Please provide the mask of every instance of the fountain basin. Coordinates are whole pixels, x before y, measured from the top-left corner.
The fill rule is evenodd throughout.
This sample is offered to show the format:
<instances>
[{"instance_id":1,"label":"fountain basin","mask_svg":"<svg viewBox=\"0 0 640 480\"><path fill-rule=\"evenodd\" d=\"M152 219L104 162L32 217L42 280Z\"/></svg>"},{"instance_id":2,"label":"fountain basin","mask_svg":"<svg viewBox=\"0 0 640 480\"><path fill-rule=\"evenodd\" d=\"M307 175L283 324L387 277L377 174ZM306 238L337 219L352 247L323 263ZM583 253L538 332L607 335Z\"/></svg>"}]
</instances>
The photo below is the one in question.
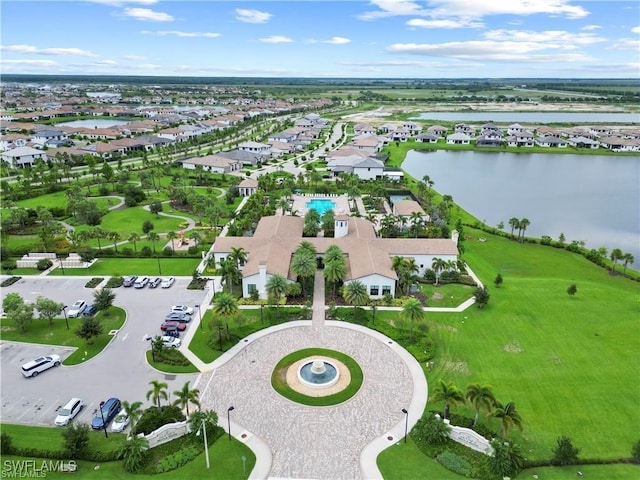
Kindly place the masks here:
<instances>
[{"instance_id":1,"label":"fountain basin","mask_svg":"<svg viewBox=\"0 0 640 480\"><path fill-rule=\"evenodd\" d=\"M316 359L314 360L305 362L298 368L298 380L304 385L313 388L327 388L336 384L340 377L338 367L326 359Z\"/></svg>"}]
</instances>

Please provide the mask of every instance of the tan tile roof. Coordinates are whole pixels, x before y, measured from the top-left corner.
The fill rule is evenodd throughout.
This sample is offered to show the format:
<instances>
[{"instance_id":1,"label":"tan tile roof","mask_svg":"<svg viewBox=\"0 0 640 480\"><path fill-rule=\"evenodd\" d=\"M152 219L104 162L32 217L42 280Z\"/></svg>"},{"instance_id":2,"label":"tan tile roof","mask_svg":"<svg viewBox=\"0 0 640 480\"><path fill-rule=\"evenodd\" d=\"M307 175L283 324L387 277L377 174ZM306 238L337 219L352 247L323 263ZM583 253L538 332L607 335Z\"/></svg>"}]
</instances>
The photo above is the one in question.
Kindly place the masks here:
<instances>
[{"instance_id":1,"label":"tan tile roof","mask_svg":"<svg viewBox=\"0 0 640 480\"><path fill-rule=\"evenodd\" d=\"M394 207L397 215L410 215L416 211L422 215L426 214L422 208L419 203L414 200L401 200L394 203Z\"/></svg>"}]
</instances>

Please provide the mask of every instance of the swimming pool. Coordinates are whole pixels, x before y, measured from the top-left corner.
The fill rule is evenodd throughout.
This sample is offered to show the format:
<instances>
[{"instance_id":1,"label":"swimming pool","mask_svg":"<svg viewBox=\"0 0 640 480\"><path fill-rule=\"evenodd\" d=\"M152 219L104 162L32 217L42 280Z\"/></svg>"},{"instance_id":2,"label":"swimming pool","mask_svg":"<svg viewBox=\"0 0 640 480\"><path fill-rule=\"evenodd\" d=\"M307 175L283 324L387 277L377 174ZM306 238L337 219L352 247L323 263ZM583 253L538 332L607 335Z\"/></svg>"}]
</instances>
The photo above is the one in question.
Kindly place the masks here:
<instances>
[{"instance_id":1,"label":"swimming pool","mask_svg":"<svg viewBox=\"0 0 640 480\"><path fill-rule=\"evenodd\" d=\"M336 205L333 201L326 199L311 199L304 205L308 209L313 209L317 211L321 217L326 211L331 210L335 211Z\"/></svg>"}]
</instances>

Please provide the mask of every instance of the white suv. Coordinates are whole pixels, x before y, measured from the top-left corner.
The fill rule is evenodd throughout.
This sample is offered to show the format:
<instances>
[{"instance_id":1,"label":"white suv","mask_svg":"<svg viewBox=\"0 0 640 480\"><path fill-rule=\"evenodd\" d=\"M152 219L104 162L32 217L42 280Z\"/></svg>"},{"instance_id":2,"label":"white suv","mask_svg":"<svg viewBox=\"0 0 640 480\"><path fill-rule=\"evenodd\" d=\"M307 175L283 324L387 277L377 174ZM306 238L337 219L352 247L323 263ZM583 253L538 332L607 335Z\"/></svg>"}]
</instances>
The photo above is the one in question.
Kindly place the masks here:
<instances>
[{"instance_id":1,"label":"white suv","mask_svg":"<svg viewBox=\"0 0 640 480\"><path fill-rule=\"evenodd\" d=\"M181 346L181 340L172 336L162 336L161 339L165 347L177 348Z\"/></svg>"},{"instance_id":2,"label":"white suv","mask_svg":"<svg viewBox=\"0 0 640 480\"><path fill-rule=\"evenodd\" d=\"M69 311L68 312L68 317L71 318L79 317L83 312L87 306L87 305L84 301L80 300L78 300L71 306Z\"/></svg>"},{"instance_id":3,"label":"white suv","mask_svg":"<svg viewBox=\"0 0 640 480\"><path fill-rule=\"evenodd\" d=\"M37 358L25 364L21 368L22 374L26 377L35 377L41 372L53 367L58 367L61 363L61 359L59 355L53 354L51 355Z\"/></svg>"},{"instance_id":4,"label":"white suv","mask_svg":"<svg viewBox=\"0 0 640 480\"><path fill-rule=\"evenodd\" d=\"M80 412L84 405L84 403L81 399L77 398L72 398L63 408L58 411L58 414L54 422L56 426L65 426Z\"/></svg>"},{"instance_id":5,"label":"white suv","mask_svg":"<svg viewBox=\"0 0 640 480\"><path fill-rule=\"evenodd\" d=\"M192 315L194 311L193 307L191 307L184 305L175 305L171 307L171 312L180 313L190 315Z\"/></svg>"}]
</instances>

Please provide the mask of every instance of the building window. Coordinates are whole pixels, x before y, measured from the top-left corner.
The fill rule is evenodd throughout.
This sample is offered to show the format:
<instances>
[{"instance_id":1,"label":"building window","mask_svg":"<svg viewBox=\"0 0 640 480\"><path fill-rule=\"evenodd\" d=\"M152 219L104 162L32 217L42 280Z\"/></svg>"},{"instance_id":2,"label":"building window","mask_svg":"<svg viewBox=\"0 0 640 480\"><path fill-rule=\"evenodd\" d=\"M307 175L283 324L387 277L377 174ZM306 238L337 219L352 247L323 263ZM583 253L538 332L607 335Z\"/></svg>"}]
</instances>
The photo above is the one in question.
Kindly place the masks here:
<instances>
[{"instance_id":1,"label":"building window","mask_svg":"<svg viewBox=\"0 0 640 480\"><path fill-rule=\"evenodd\" d=\"M377 285L371 285L370 288L370 295L373 296L378 296L379 294L379 286Z\"/></svg>"},{"instance_id":2,"label":"building window","mask_svg":"<svg viewBox=\"0 0 640 480\"><path fill-rule=\"evenodd\" d=\"M383 285L382 288L382 295L391 294L391 286L389 285Z\"/></svg>"},{"instance_id":3,"label":"building window","mask_svg":"<svg viewBox=\"0 0 640 480\"><path fill-rule=\"evenodd\" d=\"M257 290L256 284L248 284L248 291L249 295L250 295Z\"/></svg>"}]
</instances>

